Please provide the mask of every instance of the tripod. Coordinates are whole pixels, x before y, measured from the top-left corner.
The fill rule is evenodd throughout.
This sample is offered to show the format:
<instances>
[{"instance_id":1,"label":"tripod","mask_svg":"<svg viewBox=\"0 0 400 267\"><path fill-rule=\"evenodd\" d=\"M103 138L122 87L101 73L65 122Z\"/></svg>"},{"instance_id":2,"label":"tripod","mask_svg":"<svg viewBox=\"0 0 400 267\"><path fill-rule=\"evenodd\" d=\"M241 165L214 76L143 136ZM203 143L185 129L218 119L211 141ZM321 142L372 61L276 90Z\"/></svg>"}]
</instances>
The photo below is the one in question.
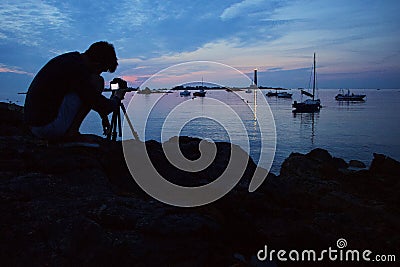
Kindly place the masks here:
<instances>
[{"instance_id":1,"label":"tripod","mask_svg":"<svg viewBox=\"0 0 400 267\"><path fill-rule=\"evenodd\" d=\"M109 132L107 134L107 140L109 140L116 141L117 137L117 132L118 130L118 135L121 139L122 135L121 114L121 109L125 116L125 120L127 121L133 135L136 140L139 140L139 137L136 131L135 131L126 111L124 104L120 100L118 104L118 108L117 109L113 111Z\"/></svg>"}]
</instances>

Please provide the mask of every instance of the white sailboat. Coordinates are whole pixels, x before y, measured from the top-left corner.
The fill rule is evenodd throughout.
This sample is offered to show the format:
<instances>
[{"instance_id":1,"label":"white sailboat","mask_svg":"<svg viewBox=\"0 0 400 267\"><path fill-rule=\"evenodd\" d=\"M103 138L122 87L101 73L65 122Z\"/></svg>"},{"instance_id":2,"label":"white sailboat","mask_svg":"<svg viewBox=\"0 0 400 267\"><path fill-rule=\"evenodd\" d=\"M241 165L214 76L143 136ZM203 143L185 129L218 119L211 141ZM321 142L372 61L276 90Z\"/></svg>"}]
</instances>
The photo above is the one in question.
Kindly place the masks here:
<instances>
[{"instance_id":1,"label":"white sailboat","mask_svg":"<svg viewBox=\"0 0 400 267\"><path fill-rule=\"evenodd\" d=\"M350 93L350 91L351 90L347 89L347 93L345 93L343 89L341 89L339 94L335 96L335 99L338 101L366 101L363 99L367 96L364 94L358 94Z\"/></svg>"}]
</instances>

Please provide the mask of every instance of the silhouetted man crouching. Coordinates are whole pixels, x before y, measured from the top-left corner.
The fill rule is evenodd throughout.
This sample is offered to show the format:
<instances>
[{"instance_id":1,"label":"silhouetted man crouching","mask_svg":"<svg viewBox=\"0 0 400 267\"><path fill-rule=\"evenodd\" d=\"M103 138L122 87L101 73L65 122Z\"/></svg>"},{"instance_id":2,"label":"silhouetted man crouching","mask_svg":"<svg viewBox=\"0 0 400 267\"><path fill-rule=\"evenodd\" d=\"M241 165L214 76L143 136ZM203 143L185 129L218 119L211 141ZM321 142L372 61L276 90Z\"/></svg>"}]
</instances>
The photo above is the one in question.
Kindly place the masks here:
<instances>
[{"instance_id":1,"label":"silhouetted man crouching","mask_svg":"<svg viewBox=\"0 0 400 267\"><path fill-rule=\"evenodd\" d=\"M118 65L116 54L113 45L106 42L103 41L92 44L84 53L72 52L60 55L50 60L37 74L29 87L25 102L25 119L33 134L38 137L53 140L62 139L65 137L75 136L79 135L79 129L82 122L90 110L92 109L99 113L103 121L103 126L107 127L108 121L107 115L119 107L118 104L125 94L125 90L117 90L110 100L101 94L104 88L104 79L99 75L103 72L114 72Z\"/></svg>"}]
</instances>

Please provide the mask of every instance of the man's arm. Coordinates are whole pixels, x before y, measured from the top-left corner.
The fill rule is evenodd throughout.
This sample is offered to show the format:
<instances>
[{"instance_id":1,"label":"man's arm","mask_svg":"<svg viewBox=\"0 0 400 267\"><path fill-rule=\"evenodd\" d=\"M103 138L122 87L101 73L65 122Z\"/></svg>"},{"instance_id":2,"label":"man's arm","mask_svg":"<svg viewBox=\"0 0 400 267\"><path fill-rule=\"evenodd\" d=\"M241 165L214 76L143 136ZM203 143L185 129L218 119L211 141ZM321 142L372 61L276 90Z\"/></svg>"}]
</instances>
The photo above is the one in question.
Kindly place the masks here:
<instances>
[{"instance_id":1,"label":"man's arm","mask_svg":"<svg viewBox=\"0 0 400 267\"><path fill-rule=\"evenodd\" d=\"M76 90L77 93L84 103L92 109L99 113L102 118L118 108L119 108L119 99L116 95L109 99L102 95L102 91L104 90L104 79L99 75L91 75L90 78L80 83L80 88Z\"/></svg>"},{"instance_id":2,"label":"man's arm","mask_svg":"<svg viewBox=\"0 0 400 267\"><path fill-rule=\"evenodd\" d=\"M111 130L111 126L107 115L102 115L100 114L101 119L102 119L103 135L107 136L110 132Z\"/></svg>"}]
</instances>

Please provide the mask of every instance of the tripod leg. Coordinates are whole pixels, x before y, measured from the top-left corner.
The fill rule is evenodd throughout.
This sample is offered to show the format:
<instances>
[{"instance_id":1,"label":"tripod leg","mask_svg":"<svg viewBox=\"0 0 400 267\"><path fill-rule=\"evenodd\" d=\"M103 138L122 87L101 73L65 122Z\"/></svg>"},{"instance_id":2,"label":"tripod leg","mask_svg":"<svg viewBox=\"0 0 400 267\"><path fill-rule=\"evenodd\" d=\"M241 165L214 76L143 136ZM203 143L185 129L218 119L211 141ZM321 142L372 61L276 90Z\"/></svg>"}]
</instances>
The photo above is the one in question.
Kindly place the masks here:
<instances>
[{"instance_id":1,"label":"tripod leg","mask_svg":"<svg viewBox=\"0 0 400 267\"><path fill-rule=\"evenodd\" d=\"M119 109L118 108L117 119L118 129L119 133L119 137L122 137L122 132L121 117L121 113ZM122 103L121 104L122 106Z\"/></svg>"},{"instance_id":2,"label":"tripod leg","mask_svg":"<svg viewBox=\"0 0 400 267\"><path fill-rule=\"evenodd\" d=\"M113 128L114 128L114 112L111 117L110 129L109 130L107 134L107 140L111 140Z\"/></svg>"},{"instance_id":3,"label":"tripod leg","mask_svg":"<svg viewBox=\"0 0 400 267\"><path fill-rule=\"evenodd\" d=\"M114 141L116 140L117 130L117 112L119 112L119 108L118 110L114 111L112 117L111 127L111 131L110 133L111 137L110 139Z\"/></svg>"},{"instance_id":4,"label":"tripod leg","mask_svg":"<svg viewBox=\"0 0 400 267\"><path fill-rule=\"evenodd\" d=\"M121 104L121 108L125 117L124 117L126 121L127 121L131 131L133 135L136 140L140 140L138 135L136 131L134 129L133 124L132 124L130 119L126 111L126 109L122 102Z\"/></svg>"}]
</instances>

